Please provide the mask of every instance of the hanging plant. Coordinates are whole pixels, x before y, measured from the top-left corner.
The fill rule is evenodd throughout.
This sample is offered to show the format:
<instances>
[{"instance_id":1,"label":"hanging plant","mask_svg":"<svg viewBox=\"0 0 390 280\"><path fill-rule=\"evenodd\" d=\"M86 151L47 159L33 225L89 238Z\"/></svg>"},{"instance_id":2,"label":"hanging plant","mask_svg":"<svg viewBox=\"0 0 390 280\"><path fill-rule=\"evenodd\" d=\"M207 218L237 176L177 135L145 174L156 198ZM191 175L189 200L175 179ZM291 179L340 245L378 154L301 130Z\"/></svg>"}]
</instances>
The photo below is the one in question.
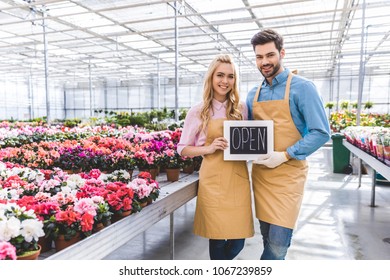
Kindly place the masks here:
<instances>
[{"instance_id":1,"label":"hanging plant","mask_svg":"<svg viewBox=\"0 0 390 280\"><path fill-rule=\"evenodd\" d=\"M329 108L330 110L335 106L335 102L328 102L325 104L325 108Z\"/></svg>"},{"instance_id":2,"label":"hanging plant","mask_svg":"<svg viewBox=\"0 0 390 280\"><path fill-rule=\"evenodd\" d=\"M345 100L343 101L341 101L340 103L340 107L343 111L344 110L348 109L349 103L349 101Z\"/></svg>"},{"instance_id":3,"label":"hanging plant","mask_svg":"<svg viewBox=\"0 0 390 280\"><path fill-rule=\"evenodd\" d=\"M373 107L374 103L373 105L373 102L369 101L367 101L364 106L364 109L368 109L368 110Z\"/></svg>"}]
</instances>

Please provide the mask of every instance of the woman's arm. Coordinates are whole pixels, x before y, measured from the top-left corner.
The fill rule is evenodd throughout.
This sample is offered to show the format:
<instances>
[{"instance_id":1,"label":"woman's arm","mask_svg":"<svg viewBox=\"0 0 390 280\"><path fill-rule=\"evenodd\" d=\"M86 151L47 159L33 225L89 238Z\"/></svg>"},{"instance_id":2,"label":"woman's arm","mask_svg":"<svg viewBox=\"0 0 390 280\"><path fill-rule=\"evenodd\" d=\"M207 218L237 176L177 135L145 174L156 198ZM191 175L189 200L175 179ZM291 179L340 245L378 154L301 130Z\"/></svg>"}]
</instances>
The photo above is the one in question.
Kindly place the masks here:
<instances>
[{"instance_id":1,"label":"woman's arm","mask_svg":"<svg viewBox=\"0 0 390 280\"><path fill-rule=\"evenodd\" d=\"M195 157L196 156L201 156L214 153L217 150L222 150L226 149L228 145L226 139L222 137L219 137L215 139L214 140L210 145L206 146L187 146L182 149L181 154L183 156Z\"/></svg>"}]
</instances>

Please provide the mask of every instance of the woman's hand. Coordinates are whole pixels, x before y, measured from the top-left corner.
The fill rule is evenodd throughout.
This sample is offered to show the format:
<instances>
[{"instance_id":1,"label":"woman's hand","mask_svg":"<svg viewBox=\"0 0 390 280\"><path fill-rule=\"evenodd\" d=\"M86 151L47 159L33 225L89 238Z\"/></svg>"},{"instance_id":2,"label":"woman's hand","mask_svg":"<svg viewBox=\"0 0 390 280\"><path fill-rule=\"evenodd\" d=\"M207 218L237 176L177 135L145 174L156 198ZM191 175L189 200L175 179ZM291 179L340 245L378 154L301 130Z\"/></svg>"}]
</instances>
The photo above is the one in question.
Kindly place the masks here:
<instances>
[{"instance_id":1,"label":"woman's hand","mask_svg":"<svg viewBox=\"0 0 390 280\"><path fill-rule=\"evenodd\" d=\"M208 154L212 154L213 153L217 150L223 150L227 148L228 147L228 143L226 139L222 137L217 137L219 138L215 138L212 143L208 146Z\"/></svg>"}]
</instances>

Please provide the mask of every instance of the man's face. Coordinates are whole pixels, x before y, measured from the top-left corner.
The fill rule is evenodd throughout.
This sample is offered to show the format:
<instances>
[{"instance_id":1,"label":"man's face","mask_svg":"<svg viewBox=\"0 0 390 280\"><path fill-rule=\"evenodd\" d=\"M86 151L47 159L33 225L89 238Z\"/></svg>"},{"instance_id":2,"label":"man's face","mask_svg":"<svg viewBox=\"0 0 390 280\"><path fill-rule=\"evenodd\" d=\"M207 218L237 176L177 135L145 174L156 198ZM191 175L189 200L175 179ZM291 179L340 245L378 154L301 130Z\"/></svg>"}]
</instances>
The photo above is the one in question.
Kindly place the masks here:
<instances>
[{"instance_id":1,"label":"man's face","mask_svg":"<svg viewBox=\"0 0 390 280\"><path fill-rule=\"evenodd\" d=\"M255 47L256 63L257 66L262 75L267 79L270 84L273 78L277 75L283 71L283 67L281 67L281 61L284 57L285 53L284 48L279 52L274 43L275 42L270 42L263 45L258 45Z\"/></svg>"}]
</instances>

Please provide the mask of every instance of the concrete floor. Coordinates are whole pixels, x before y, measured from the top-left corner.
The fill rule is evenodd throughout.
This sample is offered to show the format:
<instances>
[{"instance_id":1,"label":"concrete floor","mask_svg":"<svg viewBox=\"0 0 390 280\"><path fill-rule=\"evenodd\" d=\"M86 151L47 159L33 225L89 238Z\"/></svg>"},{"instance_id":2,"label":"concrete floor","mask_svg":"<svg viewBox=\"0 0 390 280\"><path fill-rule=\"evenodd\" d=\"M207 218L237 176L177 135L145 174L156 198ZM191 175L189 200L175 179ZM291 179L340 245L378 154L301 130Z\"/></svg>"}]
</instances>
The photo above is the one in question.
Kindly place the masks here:
<instances>
[{"instance_id":1,"label":"concrete floor","mask_svg":"<svg viewBox=\"0 0 390 280\"><path fill-rule=\"evenodd\" d=\"M370 207L371 197L371 175L363 175L361 188L357 189L358 179L356 175L333 174L332 169L332 147L323 147L308 158L310 168L300 215L289 252L286 258L290 260L390 260L390 186L376 186L376 207ZM143 233L109 255L104 259L123 260L170 260L169 239L169 217L162 220ZM175 259L182 260L208 260L208 240L192 234L192 225L196 199L193 199L175 212ZM258 260L262 250L262 241L257 221L255 221L256 235L252 238L247 239L245 247L236 259L242 260Z\"/></svg>"}]
</instances>

